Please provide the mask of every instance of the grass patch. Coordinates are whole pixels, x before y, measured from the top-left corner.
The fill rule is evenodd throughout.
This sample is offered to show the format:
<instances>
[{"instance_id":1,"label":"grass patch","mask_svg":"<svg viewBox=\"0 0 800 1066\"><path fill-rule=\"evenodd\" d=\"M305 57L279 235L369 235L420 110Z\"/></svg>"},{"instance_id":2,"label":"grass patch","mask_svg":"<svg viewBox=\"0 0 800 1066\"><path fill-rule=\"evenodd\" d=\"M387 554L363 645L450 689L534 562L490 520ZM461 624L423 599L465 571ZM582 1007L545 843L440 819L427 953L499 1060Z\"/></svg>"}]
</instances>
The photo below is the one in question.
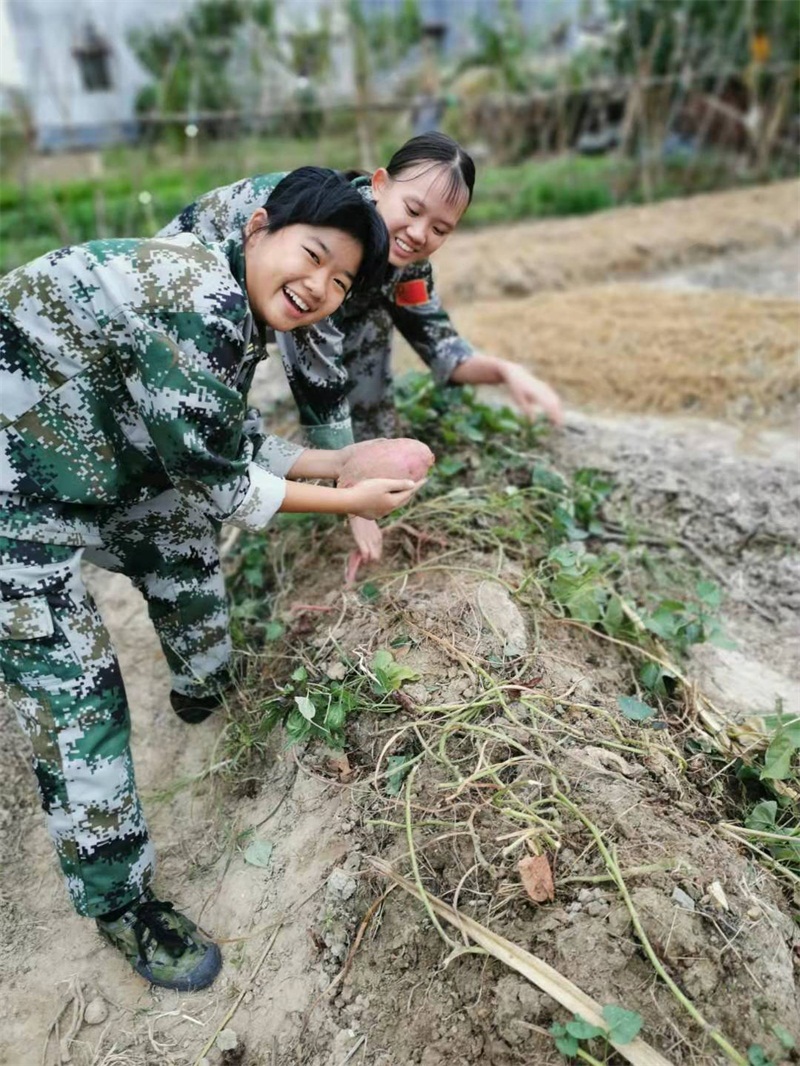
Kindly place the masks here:
<instances>
[{"instance_id":1,"label":"grass patch","mask_svg":"<svg viewBox=\"0 0 800 1066\"><path fill-rule=\"evenodd\" d=\"M201 145L197 155L183 155L164 146L110 149L103 155L103 173L97 177L20 185L7 177L0 181L0 273L4 273L56 247L84 242L100 237L151 237L200 194L253 174L288 169L310 163L344 169L356 167L357 152L351 135L330 133L312 143L292 138L245 138L232 142L211 142ZM537 218L584 214L642 200L637 161L610 156L595 158L566 156L505 166L480 165L473 204L463 220L467 227ZM746 178L736 176L727 160L710 152L694 159L666 161L653 190L654 200L748 183ZM383 135L380 140L380 158L387 160L396 146L397 137Z\"/></svg>"}]
</instances>

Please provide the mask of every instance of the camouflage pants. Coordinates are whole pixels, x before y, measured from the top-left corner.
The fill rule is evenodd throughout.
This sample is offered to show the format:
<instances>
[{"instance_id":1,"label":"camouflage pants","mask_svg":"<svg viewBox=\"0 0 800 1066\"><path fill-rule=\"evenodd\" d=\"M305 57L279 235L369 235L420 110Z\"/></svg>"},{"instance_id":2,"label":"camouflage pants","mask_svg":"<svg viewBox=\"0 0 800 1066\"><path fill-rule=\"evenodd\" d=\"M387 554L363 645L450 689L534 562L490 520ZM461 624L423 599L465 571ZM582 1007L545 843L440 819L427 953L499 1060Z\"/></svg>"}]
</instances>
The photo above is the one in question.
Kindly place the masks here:
<instances>
[{"instance_id":1,"label":"camouflage pants","mask_svg":"<svg viewBox=\"0 0 800 1066\"><path fill-rule=\"evenodd\" d=\"M129 745L130 727L128 706L118 663L104 625L80 575L80 557L109 569L126 573L142 591L173 674L173 688L193 694L225 678L231 650L226 602L213 523L187 506L175 492L113 515L101 528L104 547L87 549L0 538L0 680L33 747L33 764L46 816L72 901L80 914L98 916L138 898L153 876L154 855L137 794Z\"/></svg>"},{"instance_id":2,"label":"camouflage pants","mask_svg":"<svg viewBox=\"0 0 800 1066\"><path fill-rule=\"evenodd\" d=\"M396 414L392 394L393 378L391 369L392 324L390 318L374 314L358 322L348 322L342 360L348 376L348 394L354 438L357 442L378 437L394 437L396 433Z\"/></svg>"},{"instance_id":3,"label":"camouflage pants","mask_svg":"<svg viewBox=\"0 0 800 1066\"><path fill-rule=\"evenodd\" d=\"M82 548L0 539L0 671L17 718L33 744L32 762L46 816L72 902L80 914L98 916L127 903L139 896L153 875L154 855L136 791L129 742L131 720L117 660L104 625L79 576Z\"/></svg>"}]
</instances>

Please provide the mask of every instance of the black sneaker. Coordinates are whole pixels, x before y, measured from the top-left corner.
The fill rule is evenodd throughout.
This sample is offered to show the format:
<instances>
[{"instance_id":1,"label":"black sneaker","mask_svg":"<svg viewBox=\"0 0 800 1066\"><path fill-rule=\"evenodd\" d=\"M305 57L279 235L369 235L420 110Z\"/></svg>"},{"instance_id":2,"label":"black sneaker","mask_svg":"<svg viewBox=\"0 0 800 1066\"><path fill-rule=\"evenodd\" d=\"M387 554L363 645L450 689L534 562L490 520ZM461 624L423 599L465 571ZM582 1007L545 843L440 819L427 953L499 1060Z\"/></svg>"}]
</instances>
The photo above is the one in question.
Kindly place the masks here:
<instances>
[{"instance_id":1,"label":"black sneaker","mask_svg":"<svg viewBox=\"0 0 800 1066\"><path fill-rule=\"evenodd\" d=\"M203 692L194 696L172 690L170 694L171 707L181 719L190 724L197 724L204 721L223 704L245 677L248 661L243 657L239 657Z\"/></svg>"},{"instance_id":2,"label":"black sneaker","mask_svg":"<svg viewBox=\"0 0 800 1066\"><path fill-rule=\"evenodd\" d=\"M120 915L116 913L112 919L98 918L96 922L99 932L126 957L136 971L153 985L183 991L191 991L204 988L211 984L221 969L222 961L219 948L200 934L195 923L175 909L172 903L158 900L148 894L133 904Z\"/></svg>"},{"instance_id":3,"label":"black sneaker","mask_svg":"<svg viewBox=\"0 0 800 1066\"><path fill-rule=\"evenodd\" d=\"M170 694L170 701L173 709L184 722L191 724L197 724L204 721L214 713L222 704L225 698L225 691L215 691L206 695L194 696L177 692L173 690Z\"/></svg>"}]
</instances>

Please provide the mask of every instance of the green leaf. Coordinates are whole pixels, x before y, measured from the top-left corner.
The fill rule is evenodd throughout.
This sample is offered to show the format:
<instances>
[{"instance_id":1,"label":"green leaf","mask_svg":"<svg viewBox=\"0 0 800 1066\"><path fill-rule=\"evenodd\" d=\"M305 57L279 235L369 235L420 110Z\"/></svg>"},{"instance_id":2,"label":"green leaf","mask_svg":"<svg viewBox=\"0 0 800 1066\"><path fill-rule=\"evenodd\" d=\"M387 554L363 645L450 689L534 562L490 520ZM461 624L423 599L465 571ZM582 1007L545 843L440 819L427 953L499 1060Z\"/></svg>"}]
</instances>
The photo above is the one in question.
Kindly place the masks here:
<instances>
[{"instance_id":1,"label":"green leaf","mask_svg":"<svg viewBox=\"0 0 800 1066\"><path fill-rule=\"evenodd\" d=\"M771 1027L773 1032L778 1039L785 1051L791 1051L797 1045L794 1037L789 1031L779 1024L776 1024Z\"/></svg>"},{"instance_id":2,"label":"green leaf","mask_svg":"<svg viewBox=\"0 0 800 1066\"><path fill-rule=\"evenodd\" d=\"M340 731L343 727L345 722L347 710L346 706L341 702L332 702L325 715L324 726L332 732Z\"/></svg>"},{"instance_id":3,"label":"green leaf","mask_svg":"<svg viewBox=\"0 0 800 1066\"><path fill-rule=\"evenodd\" d=\"M543 488L553 493L562 494L566 491L566 484L562 478L555 472L543 466L537 464L533 468L531 479L531 485Z\"/></svg>"},{"instance_id":4,"label":"green leaf","mask_svg":"<svg viewBox=\"0 0 800 1066\"><path fill-rule=\"evenodd\" d=\"M303 717L309 721L314 719L316 712L316 708L312 700L306 696L295 696L295 702L300 713Z\"/></svg>"},{"instance_id":5,"label":"green leaf","mask_svg":"<svg viewBox=\"0 0 800 1066\"><path fill-rule=\"evenodd\" d=\"M612 636L618 633L624 624L625 618L621 600L618 595L612 594L606 606L603 622L604 627L607 633Z\"/></svg>"},{"instance_id":6,"label":"green leaf","mask_svg":"<svg viewBox=\"0 0 800 1066\"><path fill-rule=\"evenodd\" d=\"M777 802L773 800L765 801L760 802L755 806L746 819L745 826L750 829L761 831L774 831L777 814Z\"/></svg>"},{"instance_id":7,"label":"green leaf","mask_svg":"<svg viewBox=\"0 0 800 1066\"><path fill-rule=\"evenodd\" d=\"M654 662L645 662L640 668L638 676L640 681L645 688L656 696L664 698L669 695L667 682L674 682L674 675L664 669Z\"/></svg>"},{"instance_id":8,"label":"green leaf","mask_svg":"<svg viewBox=\"0 0 800 1066\"><path fill-rule=\"evenodd\" d=\"M759 1045L751 1045L748 1049L748 1061L751 1066L773 1066L772 1062L767 1058L763 1048Z\"/></svg>"},{"instance_id":9,"label":"green leaf","mask_svg":"<svg viewBox=\"0 0 800 1066\"><path fill-rule=\"evenodd\" d=\"M651 707L639 700L632 697L620 696L617 701L621 711L626 718L635 721L643 721L651 717L656 713L655 709Z\"/></svg>"},{"instance_id":10,"label":"green leaf","mask_svg":"<svg viewBox=\"0 0 800 1066\"><path fill-rule=\"evenodd\" d=\"M390 756L387 761L388 772L386 790L391 795L398 795L401 791L404 778L408 775L413 764L413 757L406 754Z\"/></svg>"},{"instance_id":11,"label":"green leaf","mask_svg":"<svg viewBox=\"0 0 800 1066\"><path fill-rule=\"evenodd\" d=\"M554 1036L556 1046L561 1053L570 1058L576 1057L579 1045L576 1038L568 1034L566 1028L558 1023L553 1023L550 1029L550 1033Z\"/></svg>"},{"instance_id":12,"label":"green leaf","mask_svg":"<svg viewBox=\"0 0 800 1066\"><path fill-rule=\"evenodd\" d=\"M286 720L285 726L287 734L291 743L296 743L305 738L311 731L311 722L302 715L297 709L296 709L291 711Z\"/></svg>"},{"instance_id":13,"label":"green leaf","mask_svg":"<svg viewBox=\"0 0 800 1066\"><path fill-rule=\"evenodd\" d=\"M791 769L792 757L798 749L798 745L790 734L786 731L781 730L773 739L768 748L764 760L764 767L761 773L761 778L783 780L791 776Z\"/></svg>"},{"instance_id":14,"label":"green leaf","mask_svg":"<svg viewBox=\"0 0 800 1066\"><path fill-rule=\"evenodd\" d=\"M578 1015L575 1015L571 1021L567 1023L566 1028L567 1033L579 1040L589 1040L599 1036L605 1036L605 1030L586 1021Z\"/></svg>"},{"instance_id":15,"label":"green leaf","mask_svg":"<svg viewBox=\"0 0 800 1066\"><path fill-rule=\"evenodd\" d=\"M376 652L371 665L371 669L378 681L381 691L388 693L398 690L406 680L418 680L420 675L412 669L396 662L391 653L384 648Z\"/></svg>"},{"instance_id":16,"label":"green leaf","mask_svg":"<svg viewBox=\"0 0 800 1066\"><path fill-rule=\"evenodd\" d=\"M720 588L716 583L707 581L699 581L696 587L697 596L703 603L712 608L716 609L720 606L722 597Z\"/></svg>"},{"instance_id":17,"label":"green leaf","mask_svg":"<svg viewBox=\"0 0 800 1066\"><path fill-rule=\"evenodd\" d=\"M673 640L681 627L681 620L677 615L672 605L666 603L661 605L649 616L645 616L643 620L647 628L657 636L664 640ZM682 610L684 604L677 604L678 608Z\"/></svg>"},{"instance_id":18,"label":"green leaf","mask_svg":"<svg viewBox=\"0 0 800 1066\"><path fill-rule=\"evenodd\" d=\"M304 666L301 665L293 671L291 675L291 679L298 682L302 682L307 680L307 672Z\"/></svg>"},{"instance_id":19,"label":"green leaf","mask_svg":"<svg viewBox=\"0 0 800 1066\"><path fill-rule=\"evenodd\" d=\"M445 478L451 477L463 470L466 464L463 460L453 457L448 456L443 459L436 462L436 473Z\"/></svg>"},{"instance_id":20,"label":"green leaf","mask_svg":"<svg viewBox=\"0 0 800 1066\"><path fill-rule=\"evenodd\" d=\"M603 1007L602 1014L609 1026L608 1038L614 1043L623 1044L629 1043L637 1036L643 1025L643 1018L639 1013L630 1011L617 1005L610 1004Z\"/></svg>"},{"instance_id":21,"label":"green leaf","mask_svg":"<svg viewBox=\"0 0 800 1066\"><path fill-rule=\"evenodd\" d=\"M800 716L788 717L780 713L761 716L764 726L765 731L769 734L773 734L784 733L791 737L795 744L800 748Z\"/></svg>"},{"instance_id":22,"label":"green leaf","mask_svg":"<svg viewBox=\"0 0 800 1066\"><path fill-rule=\"evenodd\" d=\"M568 1035L555 1037L555 1044L558 1050L568 1058L574 1058L577 1054L579 1046L577 1039Z\"/></svg>"},{"instance_id":23,"label":"green leaf","mask_svg":"<svg viewBox=\"0 0 800 1066\"><path fill-rule=\"evenodd\" d=\"M244 853L244 858L247 863L256 867L265 868L269 866L274 847L273 843L266 841L256 840L249 844Z\"/></svg>"},{"instance_id":24,"label":"green leaf","mask_svg":"<svg viewBox=\"0 0 800 1066\"><path fill-rule=\"evenodd\" d=\"M380 596L380 590L376 584L372 582L366 582L359 588L359 593L362 599L367 602L375 602Z\"/></svg>"},{"instance_id":25,"label":"green leaf","mask_svg":"<svg viewBox=\"0 0 800 1066\"><path fill-rule=\"evenodd\" d=\"M248 584L255 586L260 586L263 580L261 565L249 566L243 569L243 575Z\"/></svg>"},{"instance_id":26,"label":"green leaf","mask_svg":"<svg viewBox=\"0 0 800 1066\"><path fill-rule=\"evenodd\" d=\"M266 641L275 641L281 638L285 632L285 628L282 623L275 621L271 621L265 626L264 635Z\"/></svg>"}]
</instances>

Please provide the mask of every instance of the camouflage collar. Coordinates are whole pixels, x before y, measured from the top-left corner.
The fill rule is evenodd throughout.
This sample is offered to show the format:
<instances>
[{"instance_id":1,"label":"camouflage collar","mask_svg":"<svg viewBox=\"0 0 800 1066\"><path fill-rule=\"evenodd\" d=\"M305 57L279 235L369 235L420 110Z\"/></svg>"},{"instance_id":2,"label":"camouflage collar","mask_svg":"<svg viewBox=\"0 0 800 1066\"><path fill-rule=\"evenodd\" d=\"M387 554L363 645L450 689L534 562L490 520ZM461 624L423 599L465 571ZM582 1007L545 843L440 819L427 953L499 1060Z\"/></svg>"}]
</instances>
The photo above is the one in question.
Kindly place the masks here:
<instances>
[{"instance_id":1,"label":"camouflage collar","mask_svg":"<svg viewBox=\"0 0 800 1066\"><path fill-rule=\"evenodd\" d=\"M219 245L228 260L232 274L241 288L243 294L247 299L246 278L246 265L243 234L238 232L231 235ZM274 340L275 331L265 323L259 321L253 313L248 301L249 312L255 327L262 352L266 343Z\"/></svg>"}]
</instances>

